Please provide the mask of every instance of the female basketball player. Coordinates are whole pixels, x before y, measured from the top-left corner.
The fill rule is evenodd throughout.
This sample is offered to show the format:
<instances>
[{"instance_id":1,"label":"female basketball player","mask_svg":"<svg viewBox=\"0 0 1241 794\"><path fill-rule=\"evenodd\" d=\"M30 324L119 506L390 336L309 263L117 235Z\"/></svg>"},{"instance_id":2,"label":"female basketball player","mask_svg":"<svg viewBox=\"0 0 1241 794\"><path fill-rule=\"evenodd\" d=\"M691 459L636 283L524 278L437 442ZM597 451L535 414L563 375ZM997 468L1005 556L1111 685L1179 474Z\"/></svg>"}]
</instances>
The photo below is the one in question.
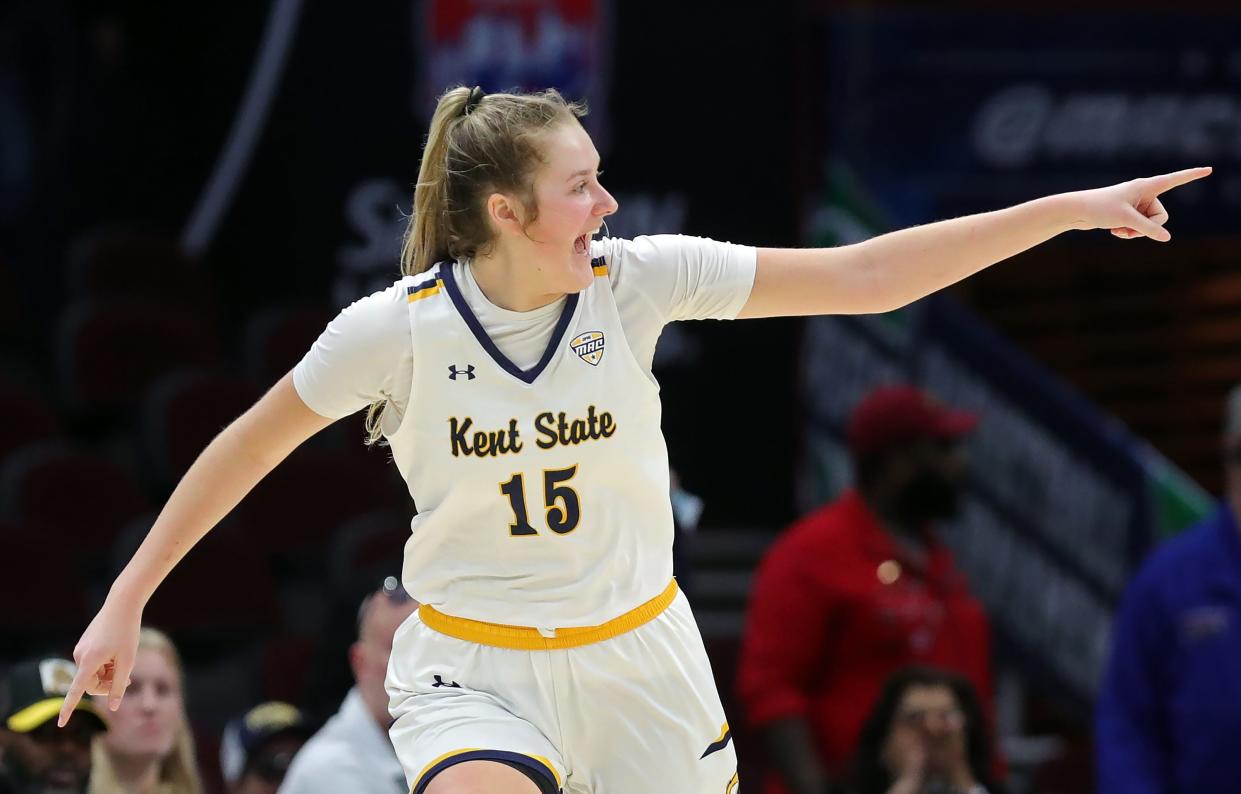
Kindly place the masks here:
<instances>
[{"instance_id":1,"label":"female basketball player","mask_svg":"<svg viewBox=\"0 0 1241 794\"><path fill-rule=\"evenodd\" d=\"M388 674L393 741L415 794L515 793L676 794L737 791L736 762L727 725L690 610L671 577L672 518L657 386L649 369L661 326L675 319L888 312L1068 230L1106 228L1123 238L1169 239L1159 194L1209 173L1207 167L1037 200L1008 209L904 230L850 246L817 250L759 249L678 236L593 240L618 204L599 182L599 156L577 119L583 111L554 92L509 96L456 87L441 98L430 127L402 260L403 279L342 311L299 365L211 443L187 473L74 650L80 668L61 720L84 692L108 694L112 709L121 701L132 667L143 605L177 561L283 458L310 436L369 403L371 438L384 437L420 509L407 545L403 582L422 607L397 633Z\"/></svg>"}]
</instances>

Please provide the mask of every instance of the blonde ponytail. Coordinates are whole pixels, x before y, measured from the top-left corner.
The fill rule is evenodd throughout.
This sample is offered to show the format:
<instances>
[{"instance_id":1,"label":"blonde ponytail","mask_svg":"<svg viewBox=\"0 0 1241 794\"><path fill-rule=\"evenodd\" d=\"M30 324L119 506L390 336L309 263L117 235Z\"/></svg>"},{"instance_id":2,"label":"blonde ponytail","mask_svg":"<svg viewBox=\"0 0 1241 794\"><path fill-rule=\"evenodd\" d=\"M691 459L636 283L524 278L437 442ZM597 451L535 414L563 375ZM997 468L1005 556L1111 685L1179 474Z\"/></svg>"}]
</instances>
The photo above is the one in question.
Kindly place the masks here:
<instances>
[{"instance_id":1,"label":"blonde ponytail","mask_svg":"<svg viewBox=\"0 0 1241 794\"><path fill-rule=\"evenodd\" d=\"M425 271L448 255L448 227L447 222L449 129L452 124L465 117L463 112L472 90L463 86L451 89L440 98L430 123L414 195L413 211L404 237L401 256L401 271L403 275L415 275Z\"/></svg>"}]
</instances>

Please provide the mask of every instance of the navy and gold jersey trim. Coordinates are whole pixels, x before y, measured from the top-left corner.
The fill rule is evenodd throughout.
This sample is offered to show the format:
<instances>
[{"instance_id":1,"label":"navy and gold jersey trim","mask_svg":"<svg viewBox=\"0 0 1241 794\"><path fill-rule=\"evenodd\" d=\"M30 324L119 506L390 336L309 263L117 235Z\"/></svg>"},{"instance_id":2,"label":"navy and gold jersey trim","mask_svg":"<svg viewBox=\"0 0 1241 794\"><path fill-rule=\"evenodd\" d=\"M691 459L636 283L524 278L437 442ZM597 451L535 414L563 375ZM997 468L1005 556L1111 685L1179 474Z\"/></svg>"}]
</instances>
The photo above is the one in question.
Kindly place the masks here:
<instances>
[{"instance_id":1,"label":"navy and gold jersey trim","mask_svg":"<svg viewBox=\"0 0 1241 794\"><path fill-rule=\"evenodd\" d=\"M435 775L455 764L473 760L485 760L500 761L519 765L533 771L549 785L551 791L559 791L563 783L559 774L554 765L547 758L506 751L475 748L463 748L443 754L426 765L415 781L411 789L411 794L422 794Z\"/></svg>"},{"instance_id":2,"label":"navy and gold jersey trim","mask_svg":"<svg viewBox=\"0 0 1241 794\"><path fill-rule=\"evenodd\" d=\"M598 277L608 275L608 268L605 256L600 256L592 259L591 264L594 275Z\"/></svg>"},{"instance_id":3,"label":"navy and gold jersey trim","mask_svg":"<svg viewBox=\"0 0 1241 794\"><path fill-rule=\"evenodd\" d=\"M704 759L711 754L723 749L728 745L731 740L731 733L727 722L725 722L717 739L707 746L700 759Z\"/></svg>"},{"instance_id":4,"label":"navy and gold jersey trim","mask_svg":"<svg viewBox=\"0 0 1241 794\"><path fill-rule=\"evenodd\" d=\"M735 772L726 787L725 794L733 794L737 791L737 787L739 782L739 774Z\"/></svg>"},{"instance_id":5,"label":"navy and gold jersey trim","mask_svg":"<svg viewBox=\"0 0 1241 794\"><path fill-rule=\"evenodd\" d=\"M412 285L407 288L407 301L411 303L439 293L443 287L443 282L437 274L416 284Z\"/></svg>"},{"instance_id":6,"label":"navy and gold jersey trim","mask_svg":"<svg viewBox=\"0 0 1241 794\"><path fill-rule=\"evenodd\" d=\"M499 350L469 307L456 282L451 265L446 263L441 269L441 282L457 310L482 347L499 366L511 375L527 384L533 383L549 364L563 340L579 302L581 296L576 293L568 295L560 316L541 358L533 367L527 370L521 369Z\"/></svg>"}]
</instances>

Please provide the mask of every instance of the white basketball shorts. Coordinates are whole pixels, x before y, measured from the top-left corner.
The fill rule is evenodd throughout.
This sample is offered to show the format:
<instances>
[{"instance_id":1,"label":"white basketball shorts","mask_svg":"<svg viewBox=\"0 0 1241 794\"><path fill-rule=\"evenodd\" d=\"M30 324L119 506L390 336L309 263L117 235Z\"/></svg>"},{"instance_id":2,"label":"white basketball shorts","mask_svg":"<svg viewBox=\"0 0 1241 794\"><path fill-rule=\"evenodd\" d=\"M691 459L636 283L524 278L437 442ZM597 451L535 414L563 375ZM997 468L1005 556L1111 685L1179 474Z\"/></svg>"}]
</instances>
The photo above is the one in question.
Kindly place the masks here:
<instances>
[{"instance_id":1,"label":"white basketball shorts","mask_svg":"<svg viewBox=\"0 0 1241 794\"><path fill-rule=\"evenodd\" d=\"M573 794L738 794L736 754L703 645L688 602L673 582L662 595L602 626L559 630L550 638L534 629L482 623L444 615L424 605L397 630L386 681L394 723L389 731L413 794L421 794L434 776L455 763L480 758L520 766L549 790Z\"/></svg>"}]
</instances>

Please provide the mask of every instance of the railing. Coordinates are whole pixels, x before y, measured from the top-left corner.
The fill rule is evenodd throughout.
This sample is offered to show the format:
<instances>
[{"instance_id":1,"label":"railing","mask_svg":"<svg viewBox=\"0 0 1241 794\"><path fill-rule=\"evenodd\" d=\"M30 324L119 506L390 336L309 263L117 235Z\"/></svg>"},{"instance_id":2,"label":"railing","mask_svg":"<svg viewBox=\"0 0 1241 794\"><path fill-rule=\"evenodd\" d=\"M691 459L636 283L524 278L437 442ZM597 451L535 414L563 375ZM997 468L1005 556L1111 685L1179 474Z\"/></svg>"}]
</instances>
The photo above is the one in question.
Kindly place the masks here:
<instances>
[{"instance_id":1,"label":"railing","mask_svg":"<svg viewBox=\"0 0 1241 794\"><path fill-rule=\"evenodd\" d=\"M881 383L901 381L919 384L947 404L977 412L982 422L965 444L971 460L972 482L961 516L940 531L991 616L1001 649L1029 675L1042 680L1084 708L1093 698L1108 648L1110 617L1133 566L1154 539L1183 527L1209 510L1210 501L1200 488L1119 423L1079 396L947 296L934 296L904 310L880 317L820 317L807 322L801 367L806 439L801 498L805 509L831 498L851 481L842 434L848 413L864 393Z\"/></svg>"}]
</instances>

